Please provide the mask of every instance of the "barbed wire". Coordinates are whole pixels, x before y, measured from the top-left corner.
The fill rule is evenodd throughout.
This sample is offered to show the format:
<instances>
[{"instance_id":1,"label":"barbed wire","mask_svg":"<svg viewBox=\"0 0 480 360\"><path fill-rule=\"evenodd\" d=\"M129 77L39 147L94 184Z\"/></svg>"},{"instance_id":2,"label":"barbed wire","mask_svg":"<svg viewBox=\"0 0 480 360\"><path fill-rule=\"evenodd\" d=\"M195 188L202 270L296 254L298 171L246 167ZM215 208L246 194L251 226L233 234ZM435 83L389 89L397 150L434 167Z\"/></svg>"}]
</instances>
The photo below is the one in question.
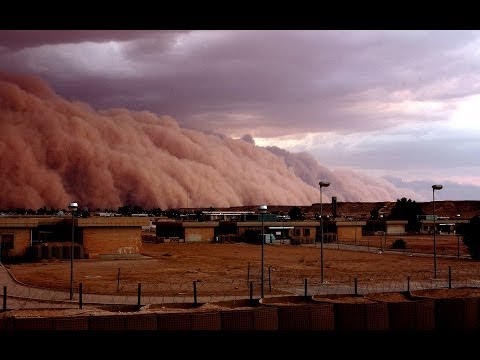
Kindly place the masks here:
<instances>
[{"instance_id":1,"label":"barbed wire","mask_svg":"<svg viewBox=\"0 0 480 360\"><path fill-rule=\"evenodd\" d=\"M69 308L79 308L80 297L84 306L114 305L130 305L143 306L151 304L202 303L253 298L261 298L262 268L256 266L249 266L244 276L212 281L196 279L180 283L172 280L159 281L152 279L133 281L129 269L123 269L123 278L114 276L106 282L103 278L103 287L101 292L96 286L83 285L81 297L79 291L79 283L76 282L73 300L69 300L69 293L53 282L50 287L37 288L11 281L2 287L8 291L3 298L7 309L19 309L42 308L50 309ZM382 292L399 292L443 288L480 287L480 270L467 266L458 266L438 269L436 278L431 270L415 271L405 275L394 272L383 273L371 272L363 272L356 275L334 274L326 277L322 283L319 274L312 275L310 270L294 272L286 268L266 266L263 272L264 277L263 286L264 297L270 297L290 295L355 294L363 295Z\"/></svg>"}]
</instances>

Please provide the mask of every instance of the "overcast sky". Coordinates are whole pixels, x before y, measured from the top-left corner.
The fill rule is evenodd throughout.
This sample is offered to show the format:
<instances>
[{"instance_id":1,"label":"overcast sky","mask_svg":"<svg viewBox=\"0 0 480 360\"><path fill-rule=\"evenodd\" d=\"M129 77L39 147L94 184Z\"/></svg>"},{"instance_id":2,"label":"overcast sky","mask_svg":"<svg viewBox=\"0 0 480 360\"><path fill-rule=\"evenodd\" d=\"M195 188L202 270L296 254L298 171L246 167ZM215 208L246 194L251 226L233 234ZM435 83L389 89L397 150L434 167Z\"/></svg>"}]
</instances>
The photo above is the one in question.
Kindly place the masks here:
<instances>
[{"instance_id":1,"label":"overcast sky","mask_svg":"<svg viewBox=\"0 0 480 360\"><path fill-rule=\"evenodd\" d=\"M406 188L411 181L417 191L420 183L425 183L425 198L431 195L430 183L448 183L437 198L457 200L480 199L480 44L480 31L247 31L56 31L0 31L0 71L38 75L47 81L58 94L68 99L88 102L97 109L120 107L171 115L184 127L220 133L236 138L250 134L259 146L276 146L294 152L307 151L329 169L349 168L369 175L394 178Z\"/></svg>"}]
</instances>

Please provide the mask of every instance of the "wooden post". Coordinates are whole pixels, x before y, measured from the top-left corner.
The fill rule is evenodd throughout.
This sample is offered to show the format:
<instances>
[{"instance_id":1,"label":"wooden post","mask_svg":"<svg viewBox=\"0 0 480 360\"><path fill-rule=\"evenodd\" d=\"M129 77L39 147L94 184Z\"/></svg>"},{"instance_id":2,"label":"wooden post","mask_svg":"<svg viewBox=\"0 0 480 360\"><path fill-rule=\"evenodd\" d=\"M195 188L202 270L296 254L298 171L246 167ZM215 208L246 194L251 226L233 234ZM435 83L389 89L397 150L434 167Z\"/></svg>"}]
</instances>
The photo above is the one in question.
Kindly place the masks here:
<instances>
[{"instance_id":1,"label":"wooden post","mask_svg":"<svg viewBox=\"0 0 480 360\"><path fill-rule=\"evenodd\" d=\"M269 272L268 277L269 275L268 283L269 281L269 291L271 294L271 266L269 266Z\"/></svg>"},{"instance_id":2,"label":"wooden post","mask_svg":"<svg viewBox=\"0 0 480 360\"><path fill-rule=\"evenodd\" d=\"M196 285L196 281L193 281L194 298L194 303L196 306L197 302L197 292Z\"/></svg>"},{"instance_id":3,"label":"wooden post","mask_svg":"<svg viewBox=\"0 0 480 360\"><path fill-rule=\"evenodd\" d=\"M457 258L461 257L460 256L460 235L457 235Z\"/></svg>"},{"instance_id":4,"label":"wooden post","mask_svg":"<svg viewBox=\"0 0 480 360\"><path fill-rule=\"evenodd\" d=\"M141 304L141 283L138 283L138 299L137 304L140 308Z\"/></svg>"},{"instance_id":5,"label":"wooden post","mask_svg":"<svg viewBox=\"0 0 480 360\"><path fill-rule=\"evenodd\" d=\"M250 282L250 301L252 304L253 300L253 282Z\"/></svg>"},{"instance_id":6,"label":"wooden post","mask_svg":"<svg viewBox=\"0 0 480 360\"><path fill-rule=\"evenodd\" d=\"M452 287L452 281L451 266L449 266L448 269L448 283L449 285L448 286L450 290Z\"/></svg>"},{"instance_id":7,"label":"wooden post","mask_svg":"<svg viewBox=\"0 0 480 360\"><path fill-rule=\"evenodd\" d=\"M120 276L120 268L118 268L117 279L117 293L119 292Z\"/></svg>"},{"instance_id":8,"label":"wooden post","mask_svg":"<svg viewBox=\"0 0 480 360\"><path fill-rule=\"evenodd\" d=\"M83 286L81 285L83 285L80 281L79 288L79 308L82 309L83 307Z\"/></svg>"},{"instance_id":9,"label":"wooden post","mask_svg":"<svg viewBox=\"0 0 480 360\"><path fill-rule=\"evenodd\" d=\"M354 294L357 295L358 295L358 281L357 277L355 277L354 282Z\"/></svg>"}]
</instances>

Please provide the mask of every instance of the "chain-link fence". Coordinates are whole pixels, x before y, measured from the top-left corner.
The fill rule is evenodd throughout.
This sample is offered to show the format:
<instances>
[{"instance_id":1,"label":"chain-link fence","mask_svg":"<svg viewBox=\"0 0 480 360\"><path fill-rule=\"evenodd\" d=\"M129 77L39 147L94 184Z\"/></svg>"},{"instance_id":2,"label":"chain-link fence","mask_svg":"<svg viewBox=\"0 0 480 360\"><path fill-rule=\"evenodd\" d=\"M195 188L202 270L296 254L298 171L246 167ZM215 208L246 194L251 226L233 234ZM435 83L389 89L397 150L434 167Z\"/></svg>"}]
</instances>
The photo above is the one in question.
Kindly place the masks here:
<instances>
[{"instance_id":1,"label":"chain-link fence","mask_svg":"<svg viewBox=\"0 0 480 360\"><path fill-rule=\"evenodd\" d=\"M380 273L366 272L355 275L336 275L331 278L325 277L322 284L320 277L299 271L294 273L290 270L277 267L265 266L263 270L263 284L261 267L248 265L243 278L227 278L223 280L205 281L198 279L180 283L176 281L163 280L128 281L127 269L120 272L117 279L113 279L99 290L98 286L91 288L86 284L76 282L72 301L69 292L63 291L55 284L41 288L25 285L3 275L2 310L37 308L63 309L105 305L113 305L144 306L149 304L198 303L209 303L227 300L258 299L263 292L265 298L289 295L304 295L308 296L330 294L353 294L364 295L373 293L410 291L443 288L480 287L480 270L466 266L458 266L439 269L435 278L432 271L416 271L405 275L397 273Z\"/></svg>"}]
</instances>

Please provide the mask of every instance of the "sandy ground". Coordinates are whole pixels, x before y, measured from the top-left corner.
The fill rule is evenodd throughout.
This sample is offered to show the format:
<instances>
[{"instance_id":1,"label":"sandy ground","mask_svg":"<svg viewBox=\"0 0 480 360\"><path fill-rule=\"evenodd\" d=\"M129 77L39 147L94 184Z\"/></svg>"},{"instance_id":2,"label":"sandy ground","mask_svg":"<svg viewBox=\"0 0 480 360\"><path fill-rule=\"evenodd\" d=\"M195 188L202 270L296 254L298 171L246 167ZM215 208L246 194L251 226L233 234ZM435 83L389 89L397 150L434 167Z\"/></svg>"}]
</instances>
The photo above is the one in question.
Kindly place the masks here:
<instances>
[{"instance_id":1,"label":"sandy ground","mask_svg":"<svg viewBox=\"0 0 480 360\"><path fill-rule=\"evenodd\" d=\"M142 294L157 295L172 295L191 294L194 281L200 293L213 295L248 295L250 281L255 282L255 293L261 278L261 246L241 243L231 244L191 243L165 243L161 244L144 244L142 250L143 256L137 259L117 260L74 260L74 283L76 289L81 281L85 293L108 294L136 294L138 283L142 283ZM385 281L405 280L407 277L427 279L432 277L433 269L433 258L428 256L413 255L409 252L394 254L383 252L370 248L370 252L357 252L335 249L335 243L324 247L324 276L327 281L333 283L352 282L356 276L360 281L373 283ZM320 281L321 257L320 245L306 245L296 246L285 244L264 245L264 265L265 287L271 287L273 293L282 294L284 289L292 284L303 284L304 279L308 279L310 285ZM53 260L26 264L8 265L9 270L21 282L32 285L68 291L70 283L70 261ZM438 276L445 279L448 275L448 267L451 266L454 279L480 279L480 262L462 258L445 258L437 251L437 266ZM432 237L417 240L419 246L431 251ZM455 242L450 241L449 246L456 250L457 243L454 236ZM407 244L414 244L413 239L406 238Z\"/></svg>"}]
</instances>

